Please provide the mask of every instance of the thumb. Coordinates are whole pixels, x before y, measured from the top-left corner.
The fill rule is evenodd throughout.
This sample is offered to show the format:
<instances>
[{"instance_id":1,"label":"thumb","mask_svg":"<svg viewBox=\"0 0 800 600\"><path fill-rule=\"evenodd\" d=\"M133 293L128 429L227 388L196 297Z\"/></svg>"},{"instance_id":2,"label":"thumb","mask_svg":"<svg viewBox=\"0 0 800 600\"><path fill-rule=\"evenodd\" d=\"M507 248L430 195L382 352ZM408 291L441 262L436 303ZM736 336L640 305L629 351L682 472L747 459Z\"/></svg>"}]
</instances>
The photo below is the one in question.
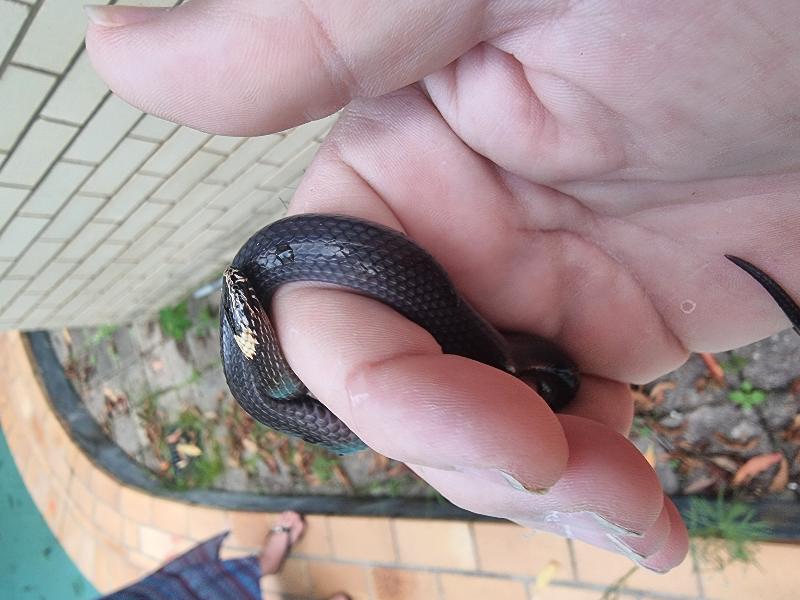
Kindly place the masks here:
<instances>
[{"instance_id":1,"label":"thumb","mask_svg":"<svg viewBox=\"0 0 800 600\"><path fill-rule=\"evenodd\" d=\"M484 3L473 0L455 3L445 0L316 2L312 0L196 0L170 9L111 6L87 6L90 23L85 41L93 65L114 92L142 110L208 132L233 135L258 135L284 129L334 113L356 97L378 96L412 83L455 59L480 41L488 21Z\"/></svg>"}]
</instances>

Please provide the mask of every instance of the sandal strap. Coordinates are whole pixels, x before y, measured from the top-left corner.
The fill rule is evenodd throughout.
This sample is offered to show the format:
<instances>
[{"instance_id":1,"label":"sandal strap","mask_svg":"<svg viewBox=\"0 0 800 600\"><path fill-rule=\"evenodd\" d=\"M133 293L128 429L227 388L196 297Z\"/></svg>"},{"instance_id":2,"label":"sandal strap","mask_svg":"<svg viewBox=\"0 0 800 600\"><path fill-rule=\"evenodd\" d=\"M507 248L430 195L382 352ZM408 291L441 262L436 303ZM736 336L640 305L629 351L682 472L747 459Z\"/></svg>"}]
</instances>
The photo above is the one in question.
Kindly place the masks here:
<instances>
[{"instance_id":1,"label":"sandal strap","mask_svg":"<svg viewBox=\"0 0 800 600\"><path fill-rule=\"evenodd\" d=\"M271 533L287 533L291 532L291 527L280 525L275 525L277 526L273 526L270 530Z\"/></svg>"}]
</instances>

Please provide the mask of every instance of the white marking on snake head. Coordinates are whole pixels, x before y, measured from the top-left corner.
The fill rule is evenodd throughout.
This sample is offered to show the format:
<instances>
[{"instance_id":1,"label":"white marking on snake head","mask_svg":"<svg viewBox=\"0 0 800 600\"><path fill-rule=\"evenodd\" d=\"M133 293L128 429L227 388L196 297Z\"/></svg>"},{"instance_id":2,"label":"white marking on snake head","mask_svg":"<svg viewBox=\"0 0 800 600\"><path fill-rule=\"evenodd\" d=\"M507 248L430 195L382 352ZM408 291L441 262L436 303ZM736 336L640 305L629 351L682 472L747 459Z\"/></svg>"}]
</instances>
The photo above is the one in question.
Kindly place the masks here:
<instances>
[{"instance_id":1,"label":"white marking on snake head","mask_svg":"<svg viewBox=\"0 0 800 600\"><path fill-rule=\"evenodd\" d=\"M245 327L240 334L234 334L234 338L243 355L248 359L253 359L256 352L256 347L259 343L255 336L254 332L249 328Z\"/></svg>"}]
</instances>

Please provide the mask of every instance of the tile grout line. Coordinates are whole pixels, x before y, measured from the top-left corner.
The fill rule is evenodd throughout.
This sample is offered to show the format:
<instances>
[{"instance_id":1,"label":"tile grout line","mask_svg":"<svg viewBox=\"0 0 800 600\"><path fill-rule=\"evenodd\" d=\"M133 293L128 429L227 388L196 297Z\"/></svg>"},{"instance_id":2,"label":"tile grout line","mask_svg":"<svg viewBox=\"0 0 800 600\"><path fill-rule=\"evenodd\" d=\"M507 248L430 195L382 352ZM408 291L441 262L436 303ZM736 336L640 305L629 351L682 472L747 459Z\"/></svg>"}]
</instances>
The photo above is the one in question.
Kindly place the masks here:
<instances>
[{"instance_id":1,"label":"tile grout line","mask_svg":"<svg viewBox=\"0 0 800 600\"><path fill-rule=\"evenodd\" d=\"M575 581L580 581L580 576L576 554L575 553L573 540L570 538L566 538L567 548L568 546L568 552L570 559L570 565L572 572L572 576Z\"/></svg>"},{"instance_id":2,"label":"tile grout line","mask_svg":"<svg viewBox=\"0 0 800 600\"><path fill-rule=\"evenodd\" d=\"M91 169L83 179L78 187L50 218L50 223L61 214L75 197L80 194L80 186L85 185L86 181L91 178L103 162L127 137L127 132L109 151L104 158ZM80 134L84 130L82 126L72 138L69 143L65 146L47 170L39 179L36 185L31 190L26 198L29 199L59 162L63 156L70 148ZM86 120L86 123L90 122L102 108L108 100L114 94L110 91L108 91ZM39 232L24 248L20 249L14 262L15 265L20 257L35 243L44 239ZM74 271L81 262L75 262L76 267L66 273L54 282L50 289L51 291L64 282ZM103 209L113 195L113 194L105 198L105 199L92 214L89 218L88 222ZM82 47L76 54L65 73L65 75L84 50ZM112 230L90 250L94 251L100 244L104 243L113 232ZM138 125L145 115L143 112L128 130L129 132ZM27 285L22 287L17 293L9 302L13 302L18 296L24 293L28 286ZM62 304L69 302L81 290L77 290L63 300ZM23 202L9 221L9 225L14 218L24 211L19 210L24 206ZM37 307L32 307L21 316L19 320L22 321ZM63 246L59 251L57 256L52 259L56 261L64 250ZM157 146L148 154L148 158L160 147ZM118 187L122 187L129 180L127 180ZM85 223L81 230L85 229ZM69 242L67 240L65 247ZM20 135L20 139L24 136ZM42 231L47 228L45 226Z\"/></svg>"},{"instance_id":3,"label":"tile grout line","mask_svg":"<svg viewBox=\"0 0 800 600\"><path fill-rule=\"evenodd\" d=\"M695 551L693 544L690 543L690 558L692 562L692 569L695 575L700 599L705 599L706 597L703 579L700 567L700 563Z\"/></svg>"},{"instance_id":4,"label":"tile grout line","mask_svg":"<svg viewBox=\"0 0 800 600\"><path fill-rule=\"evenodd\" d=\"M45 0L38 0L33 6L20 2L15 3L23 5L28 9L27 15L20 28L17 32L13 42L8 49L5 56L0 64L0 77L4 76L8 65L9 65L26 35ZM2 167L2 163L0 163L0 168Z\"/></svg>"},{"instance_id":5,"label":"tile grout line","mask_svg":"<svg viewBox=\"0 0 800 600\"><path fill-rule=\"evenodd\" d=\"M61 84L85 50L85 40L75 52L62 72L55 77L48 91L8 151L4 160L0 165L1 170L9 161L32 127L40 117L41 111L59 88ZM11 63L10 58L17 50L40 8L45 0L39 0L29 15L29 21L24 24L7 55L7 60L0 67L0 76L4 75L7 67ZM83 127L77 126L77 130L60 154L37 181L37 185L32 188L31 193L36 189L43 179L47 176L66 149L72 144ZM45 74L53 76L53 72L41 71ZM94 110L87 121L94 115ZM37 70L34 66L29 69ZM70 126L76 127L75 123Z\"/></svg>"}]
</instances>

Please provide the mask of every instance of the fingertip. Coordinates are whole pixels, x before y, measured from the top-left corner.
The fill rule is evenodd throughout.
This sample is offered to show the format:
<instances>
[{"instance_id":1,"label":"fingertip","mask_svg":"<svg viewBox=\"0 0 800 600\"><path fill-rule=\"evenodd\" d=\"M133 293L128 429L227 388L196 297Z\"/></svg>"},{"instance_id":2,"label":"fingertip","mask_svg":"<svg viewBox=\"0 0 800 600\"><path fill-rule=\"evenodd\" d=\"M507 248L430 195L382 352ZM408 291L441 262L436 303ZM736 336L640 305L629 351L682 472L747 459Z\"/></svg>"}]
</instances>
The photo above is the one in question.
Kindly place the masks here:
<instances>
[{"instance_id":1,"label":"fingertip","mask_svg":"<svg viewBox=\"0 0 800 600\"><path fill-rule=\"evenodd\" d=\"M634 405L629 385L599 377L584 375L581 382L581 386L578 396L569 404L565 408L561 413L580 417L600 423L625 436L629 433L634 418Z\"/></svg>"},{"instance_id":2,"label":"fingertip","mask_svg":"<svg viewBox=\"0 0 800 600\"><path fill-rule=\"evenodd\" d=\"M148 7L96 5L88 4L83 7L91 26L92 25L99 27L121 27L144 22L159 18L159 17L172 9L171 7Z\"/></svg>"},{"instance_id":3,"label":"fingertip","mask_svg":"<svg viewBox=\"0 0 800 600\"><path fill-rule=\"evenodd\" d=\"M688 554L689 546L688 531L677 508L669 498L665 496L664 503L665 510L669 517L670 531L663 546L654 554L641 562L641 566L660 573L665 573L678 566L683 562Z\"/></svg>"},{"instance_id":4,"label":"fingertip","mask_svg":"<svg viewBox=\"0 0 800 600\"><path fill-rule=\"evenodd\" d=\"M636 447L621 434L586 418L563 414L558 416L568 441L570 451L567 475L552 491L559 495L591 498L595 511L601 514L609 521L629 531L646 532L658 519L663 507L663 493L657 475Z\"/></svg>"}]
</instances>

